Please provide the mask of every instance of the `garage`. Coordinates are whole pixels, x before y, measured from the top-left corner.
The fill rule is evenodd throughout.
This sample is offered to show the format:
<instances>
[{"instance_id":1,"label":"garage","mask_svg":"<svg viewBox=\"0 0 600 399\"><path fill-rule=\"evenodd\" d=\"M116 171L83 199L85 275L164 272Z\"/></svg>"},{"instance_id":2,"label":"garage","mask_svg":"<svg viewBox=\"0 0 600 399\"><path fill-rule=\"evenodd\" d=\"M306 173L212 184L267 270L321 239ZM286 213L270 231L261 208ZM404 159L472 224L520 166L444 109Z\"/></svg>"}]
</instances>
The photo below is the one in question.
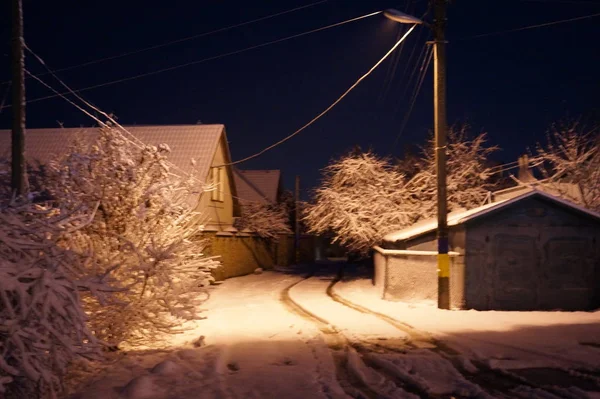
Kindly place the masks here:
<instances>
[{"instance_id":1,"label":"garage","mask_svg":"<svg viewBox=\"0 0 600 399\"><path fill-rule=\"evenodd\" d=\"M600 265L600 215L572 203L537 190L532 190L516 197L492 203L467 211L448 214L449 237L451 254L450 289L452 307L456 309L500 310L589 310L599 307ZM435 220L420 223L410 228L387 235L381 247L375 248L376 283L380 286L383 298L391 300L431 300L431 293L437 291L436 256ZM420 278L420 284L403 284Z\"/></svg>"}]
</instances>

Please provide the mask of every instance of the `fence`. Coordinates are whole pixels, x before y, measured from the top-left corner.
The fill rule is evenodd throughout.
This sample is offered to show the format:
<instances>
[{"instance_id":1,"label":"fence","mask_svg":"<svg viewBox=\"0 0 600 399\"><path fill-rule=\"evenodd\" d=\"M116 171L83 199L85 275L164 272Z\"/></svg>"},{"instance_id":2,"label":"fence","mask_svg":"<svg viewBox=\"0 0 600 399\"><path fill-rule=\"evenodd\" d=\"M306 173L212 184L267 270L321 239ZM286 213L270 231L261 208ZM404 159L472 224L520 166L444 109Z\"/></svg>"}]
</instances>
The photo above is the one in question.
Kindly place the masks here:
<instances>
[{"instance_id":1,"label":"fence","mask_svg":"<svg viewBox=\"0 0 600 399\"><path fill-rule=\"evenodd\" d=\"M264 239L252 234L240 233L205 233L210 242L207 251L207 255L219 255L223 266L212 274L218 280L250 274L257 268L270 269L276 266L288 266L295 263L294 235L283 235L277 240ZM312 263L315 259L315 236L303 235L300 239L300 248L299 255L300 263Z\"/></svg>"}]
</instances>

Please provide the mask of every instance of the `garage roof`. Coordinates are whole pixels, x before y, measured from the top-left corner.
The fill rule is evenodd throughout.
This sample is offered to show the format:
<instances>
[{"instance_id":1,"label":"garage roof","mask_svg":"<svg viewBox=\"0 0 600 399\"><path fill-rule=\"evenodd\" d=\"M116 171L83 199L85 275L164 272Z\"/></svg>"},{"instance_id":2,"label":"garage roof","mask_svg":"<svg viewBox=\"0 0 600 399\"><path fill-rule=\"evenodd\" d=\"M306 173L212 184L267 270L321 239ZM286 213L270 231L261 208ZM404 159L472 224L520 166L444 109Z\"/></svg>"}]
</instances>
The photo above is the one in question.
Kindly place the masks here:
<instances>
[{"instance_id":1,"label":"garage roof","mask_svg":"<svg viewBox=\"0 0 600 399\"><path fill-rule=\"evenodd\" d=\"M481 206L473 209L448 213L447 221L448 227L459 225L471 220L481 217L492 212L503 208L509 205L527 198L538 196L549 200L560 205L571 209L589 216L600 221L600 214L563 199L535 189L530 189L529 191L515 197L506 199ZM437 226L437 218L430 218L405 229L385 235L383 240L387 242L392 242L408 240L436 230Z\"/></svg>"}]
</instances>

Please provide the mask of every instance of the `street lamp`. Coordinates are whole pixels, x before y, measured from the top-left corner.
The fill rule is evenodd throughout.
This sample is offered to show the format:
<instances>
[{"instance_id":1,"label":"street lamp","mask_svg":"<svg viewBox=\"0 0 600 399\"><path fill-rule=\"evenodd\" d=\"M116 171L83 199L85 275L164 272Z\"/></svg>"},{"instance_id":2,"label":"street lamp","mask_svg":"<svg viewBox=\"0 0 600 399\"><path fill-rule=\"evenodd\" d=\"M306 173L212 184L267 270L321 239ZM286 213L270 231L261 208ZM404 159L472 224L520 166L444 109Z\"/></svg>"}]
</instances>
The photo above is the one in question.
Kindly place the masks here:
<instances>
[{"instance_id":1,"label":"street lamp","mask_svg":"<svg viewBox=\"0 0 600 399\"><path fill-rule=\"evenodd\" d=\"M389 19L396 22L400 23L411 24L423 24L423 21L420 19L405 13L399 11L394 9L389 9L384 11L384 16Z\"/></svg>"},{"instance_id":2,"label":"street lamp","mask_svg":"<svg viewBox=\"0 0 600 399\"><path fill-rule=\"evenodd\" d=\"M438 308L445 309L450 309L450 289L449 285L450 269L447 218L446 158L446 138L447 134L446 109L446 71L444 30L445 26L445 6L446 0L434 0L434 23L432 27L434 34L434 121L436 173L437 179L437 219L438 223L437 232L438 254L437 260L438 268ZM384 16L391 20L401 23L424 23L420 19L393 9L384 11Z\"/></svg>"}]
</instances>

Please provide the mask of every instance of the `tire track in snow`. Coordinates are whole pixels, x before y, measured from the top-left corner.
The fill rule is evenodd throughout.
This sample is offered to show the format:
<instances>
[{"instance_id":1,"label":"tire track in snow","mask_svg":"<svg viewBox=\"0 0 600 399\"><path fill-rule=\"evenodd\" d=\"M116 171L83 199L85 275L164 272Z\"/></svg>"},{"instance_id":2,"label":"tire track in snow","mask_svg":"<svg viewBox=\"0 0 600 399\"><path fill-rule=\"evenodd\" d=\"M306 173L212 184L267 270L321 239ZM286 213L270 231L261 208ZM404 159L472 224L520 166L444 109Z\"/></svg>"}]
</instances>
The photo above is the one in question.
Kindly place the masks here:
<instances>
[{"instance_id":1,"label":"tire track in snow","mask_svg":"<svg viewBox=\"0 0 600 399\"><path fill-rule=\"evenodd\" d=\"M313 277L314 273L310 273L307 277L290 285L281 292L281 301L289 311L314 324L322 334L323 338L330 349L333 357L336 370L336 376L340 385L350 397L370 399L414 397L425 398L434 397L415 386L402 381L379 368L371 366L364 361L364 346L357 342L352 342L334 325L310 311L291 298L290 290ZM356 363L362 363L364 369L360 371L360 365Z\"/></svg>"},{"instance_id":2,"label":"tire track in snow","mask_svg":"<svg viewBox=\"0 0 600 399\"><path fill-rule=\"evenodd\" d=\"M358 371L356 367L351 364L356 362L355 354L351 353L355 350L347 337L334 326L326 320L311 312L295 301L291 298L290 293L291 289L306 281L312 277L312 273L306 277L292 284L284 289L281 293L280 299L284 306L291 312L314 324L322 334L324 341L331 350L336 372L336 377L340 385L346 394L354 398L370 399L389 398L399 397L400 396L390 395L382 392L378 389L374 388L368 383L368 379L372 377ZM402 390L402 387L396 385L397 393L402 392L406 394L411 394ZM368 369L380 375L375 369Z\"/></svg>"},{"instance_id":3,"label":"tire track in snow","mask_svg":"<svg viewBox=\"0 0 600 399\"><path fill-rule=\"evenodd\" d=\"M495 369L480 361L471 361L477 368L476 372L470 372L459 359L460 353L450 347L426 332L419 330L408 324L382 313L369 309L344 298L335 292L334 287L342 278L337 276L327 287L327 294L331 299L360 313L372 315L402 331L409 335L410 341L406 344L413 349L426 348L452 363L454 367L466 380L479 386L492 395L504 395L508 390L512 391L511 395L518 395L514 390L524 386L530 389L546 394L550 397L563 398L573 397L558 387L548 386L543 386L523 377L505 370ZM519 395L513 397L530 397L526 392L523 396ZM427 344L431 345L428 349Z\"/></svg>"}]
</instances>

